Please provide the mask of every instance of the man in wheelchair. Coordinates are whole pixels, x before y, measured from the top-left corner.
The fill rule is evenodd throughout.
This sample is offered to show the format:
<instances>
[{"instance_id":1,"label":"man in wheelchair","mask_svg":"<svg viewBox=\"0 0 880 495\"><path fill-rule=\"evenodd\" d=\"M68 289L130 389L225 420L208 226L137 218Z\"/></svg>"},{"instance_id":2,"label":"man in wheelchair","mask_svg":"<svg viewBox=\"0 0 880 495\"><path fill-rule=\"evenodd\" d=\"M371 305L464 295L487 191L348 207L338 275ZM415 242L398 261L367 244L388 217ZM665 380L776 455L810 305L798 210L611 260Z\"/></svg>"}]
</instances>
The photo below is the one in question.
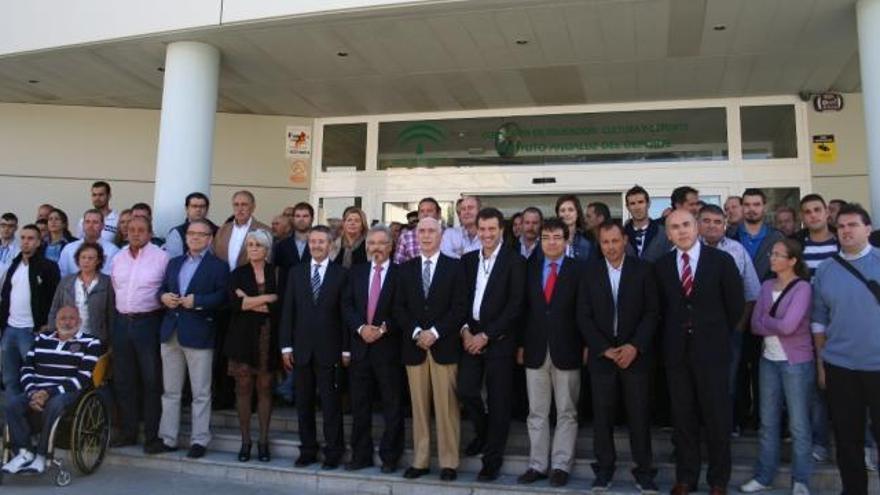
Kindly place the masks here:
<instances>
[{"instance_id":1,"label":"man in wheelchair","mask_svg":"<svg viewBox=\"0 0 880 495\"><path fill-rule=\"evenodd\" d=\"M92 382L92 373L101 354L101 343L97 338L84 334L81 330L81 321L76 306L61 307L56 316L56 332L38 334L21 370L21 381L24 392L16 396L8 397L5 406L6 419L11 439L12 451L18 454L1 468L6 473L32 472L42 473L46 466L46 456L53 424L64 412L67 407L74 403L82 390ZM42 427L38 446L35 452L31 445L32 427L29 418L30 414L41 414Z\"/></svg>"}]
</instances>

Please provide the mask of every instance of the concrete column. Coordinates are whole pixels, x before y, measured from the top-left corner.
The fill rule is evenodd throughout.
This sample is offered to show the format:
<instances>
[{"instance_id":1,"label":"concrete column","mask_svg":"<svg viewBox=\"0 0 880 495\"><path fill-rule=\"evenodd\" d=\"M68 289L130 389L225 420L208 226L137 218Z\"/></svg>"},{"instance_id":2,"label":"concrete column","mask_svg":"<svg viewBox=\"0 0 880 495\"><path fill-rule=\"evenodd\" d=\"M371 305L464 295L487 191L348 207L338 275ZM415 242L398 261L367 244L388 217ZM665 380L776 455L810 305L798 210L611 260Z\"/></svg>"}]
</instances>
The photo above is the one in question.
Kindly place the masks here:
<instances>
[{"instance_id":1,"label":"concrete column","mask_svg":"<svg viewBox=\"0 0 880 495\"><path fill-rule=\"evenodd\" d=\"M214 133L220 62L220 52L214 47L203 42L171 42L166 51L163 94L157 160L154 199L154 230L156 235L164 237L170 229L184 220L184 202L186 195L192 192L201 192L209 196L212 172Z\"/></svg>"},{"instance_id":2,"label":"concrete column","mask_svg":"<svg viewBox=\"0 0 880 495\"><path fill-rule=\"evenodd\" d=\"M856 6L859 46L859 52L865 123L865 129L867 136L867 153L871 203L871 213L876 227L880 218L880 0L859 0Z\"/></svg>"}]
</instances>

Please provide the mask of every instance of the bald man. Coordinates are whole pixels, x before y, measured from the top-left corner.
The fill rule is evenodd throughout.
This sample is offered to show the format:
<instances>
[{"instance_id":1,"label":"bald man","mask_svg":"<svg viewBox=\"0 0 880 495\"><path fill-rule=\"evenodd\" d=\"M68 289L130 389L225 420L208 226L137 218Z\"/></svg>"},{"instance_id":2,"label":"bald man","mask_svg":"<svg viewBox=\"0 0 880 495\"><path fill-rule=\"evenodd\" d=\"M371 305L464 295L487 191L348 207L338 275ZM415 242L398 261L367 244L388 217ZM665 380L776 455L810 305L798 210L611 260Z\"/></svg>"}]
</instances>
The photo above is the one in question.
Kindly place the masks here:
<instances>
[{"instance_id":1,"label":"bald man","mask_svg":"<svg viewBox=\"0 0 880 495\"><path fill-rule=\"evenodd\" d=\"M733 330L744 310L744 295L741 277L733 259L729 254L698 242L698 228L696 218L687 209L677 209L668 216L665 223L668 238L675 248L657 261L656 271L661 297L664 326L661 330L661 345L670 393L676 460L676 482L671 495L685 495L697 489L700 472L700 412L705 426L709 456L707 479L711 495L723 495L729 482L731 467L730 438L732 409L727 380L731 357L729 333Z\"/></svg>"}]
</instances>

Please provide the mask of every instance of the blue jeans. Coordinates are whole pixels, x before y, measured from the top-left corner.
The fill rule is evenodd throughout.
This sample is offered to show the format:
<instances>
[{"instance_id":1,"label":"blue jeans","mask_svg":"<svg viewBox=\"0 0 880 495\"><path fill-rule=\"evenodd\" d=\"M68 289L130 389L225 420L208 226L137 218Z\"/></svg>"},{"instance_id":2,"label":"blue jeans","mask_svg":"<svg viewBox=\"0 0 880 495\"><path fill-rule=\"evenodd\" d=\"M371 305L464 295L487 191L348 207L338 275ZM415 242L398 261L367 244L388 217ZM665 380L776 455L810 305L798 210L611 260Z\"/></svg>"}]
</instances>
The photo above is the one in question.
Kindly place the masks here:
<instances>
[{"instance_id":1,"label":"blue jeans","mask_svg":"<svg viewBox=\"0 0 880 495\"><path fill-rule=\"evenodd\" d=\"M23 391L20 380L21 372L21 366L25 363L25 358L34 343L34 338L33 328L22 328L7 326L4 331L0 348L2 348L2 376L3 384L6 390L6 397L11 397L19 394Z\"/></svg>"},{"instance_id":2,"label":"blue jeans","mask_svg":"<svg viewBox=\"0 0 880 495\"><path fill-rule=\"evenodd\" d=\"M816 370L814 361L792 365L785 361L771 361L762 357L759 366L760 409L759 453L755 467L755 479L763 485L771 485L776 474L780 459L780 431L784 399L788 412L789 427L792 437L792 481L808 485L812 471L812 438L810 414L810 408L813 391L816 386Z\"/></svg>"},{"instance_id":3,"label":"blue jeans","mask_svg":"<svg viewBox=\"0 0 880 495\"><path fill-rule=\"evenodd\" d=\"M29 399L26 394L22 393L14 396L7 396L5 407L6 422L9 428L13 452L21 449L32 450L31 437L33 432L28 416L36 413L31 411L29 404ZM48 445L52 424L69 406L75 402L81 392L73 392L54 395L45 404L41 416L42 428L40 432L40 438L36 453L42 455L47 455Z\"/></svg>"}]
</instances>

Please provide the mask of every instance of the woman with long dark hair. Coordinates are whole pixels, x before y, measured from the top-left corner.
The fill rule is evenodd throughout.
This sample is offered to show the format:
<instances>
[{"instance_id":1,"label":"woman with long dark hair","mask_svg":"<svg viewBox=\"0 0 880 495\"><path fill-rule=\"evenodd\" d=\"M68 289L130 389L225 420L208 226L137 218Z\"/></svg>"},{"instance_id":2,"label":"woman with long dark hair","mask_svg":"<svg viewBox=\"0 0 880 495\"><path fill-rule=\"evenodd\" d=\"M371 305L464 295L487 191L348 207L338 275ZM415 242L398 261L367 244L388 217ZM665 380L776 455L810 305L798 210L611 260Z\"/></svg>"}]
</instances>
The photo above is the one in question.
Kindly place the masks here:
<instances>
[{"instance_id":1,"label":"woman with long dark hair","mask_svg":"<svg viewBox=\"0 0 880 495\"><path fill-rule=\"evenodd\" d=\"M76 239L70 232L68 218L67 214L62 210L53 208L47 217L47 223L48 235L43 244L43 254L45 258L57 263L60 258L61 252L66 245Z\"/></svg>"},{"instance_id":2,"label":"woman with long dark hair","mask_svg":"<svg viewBox=\"0 0 880 495\"><path fill-rule=\"evenodd\" d=\"M556 216L560 218L567 226L569 231L568 244L566 250L566 257L582 260L588 260L593 247L587 236L587 229L584 215L584 211L578 198L574 195L563 195L558 198L555 208Z\"/></svg>"}]
</instances>

